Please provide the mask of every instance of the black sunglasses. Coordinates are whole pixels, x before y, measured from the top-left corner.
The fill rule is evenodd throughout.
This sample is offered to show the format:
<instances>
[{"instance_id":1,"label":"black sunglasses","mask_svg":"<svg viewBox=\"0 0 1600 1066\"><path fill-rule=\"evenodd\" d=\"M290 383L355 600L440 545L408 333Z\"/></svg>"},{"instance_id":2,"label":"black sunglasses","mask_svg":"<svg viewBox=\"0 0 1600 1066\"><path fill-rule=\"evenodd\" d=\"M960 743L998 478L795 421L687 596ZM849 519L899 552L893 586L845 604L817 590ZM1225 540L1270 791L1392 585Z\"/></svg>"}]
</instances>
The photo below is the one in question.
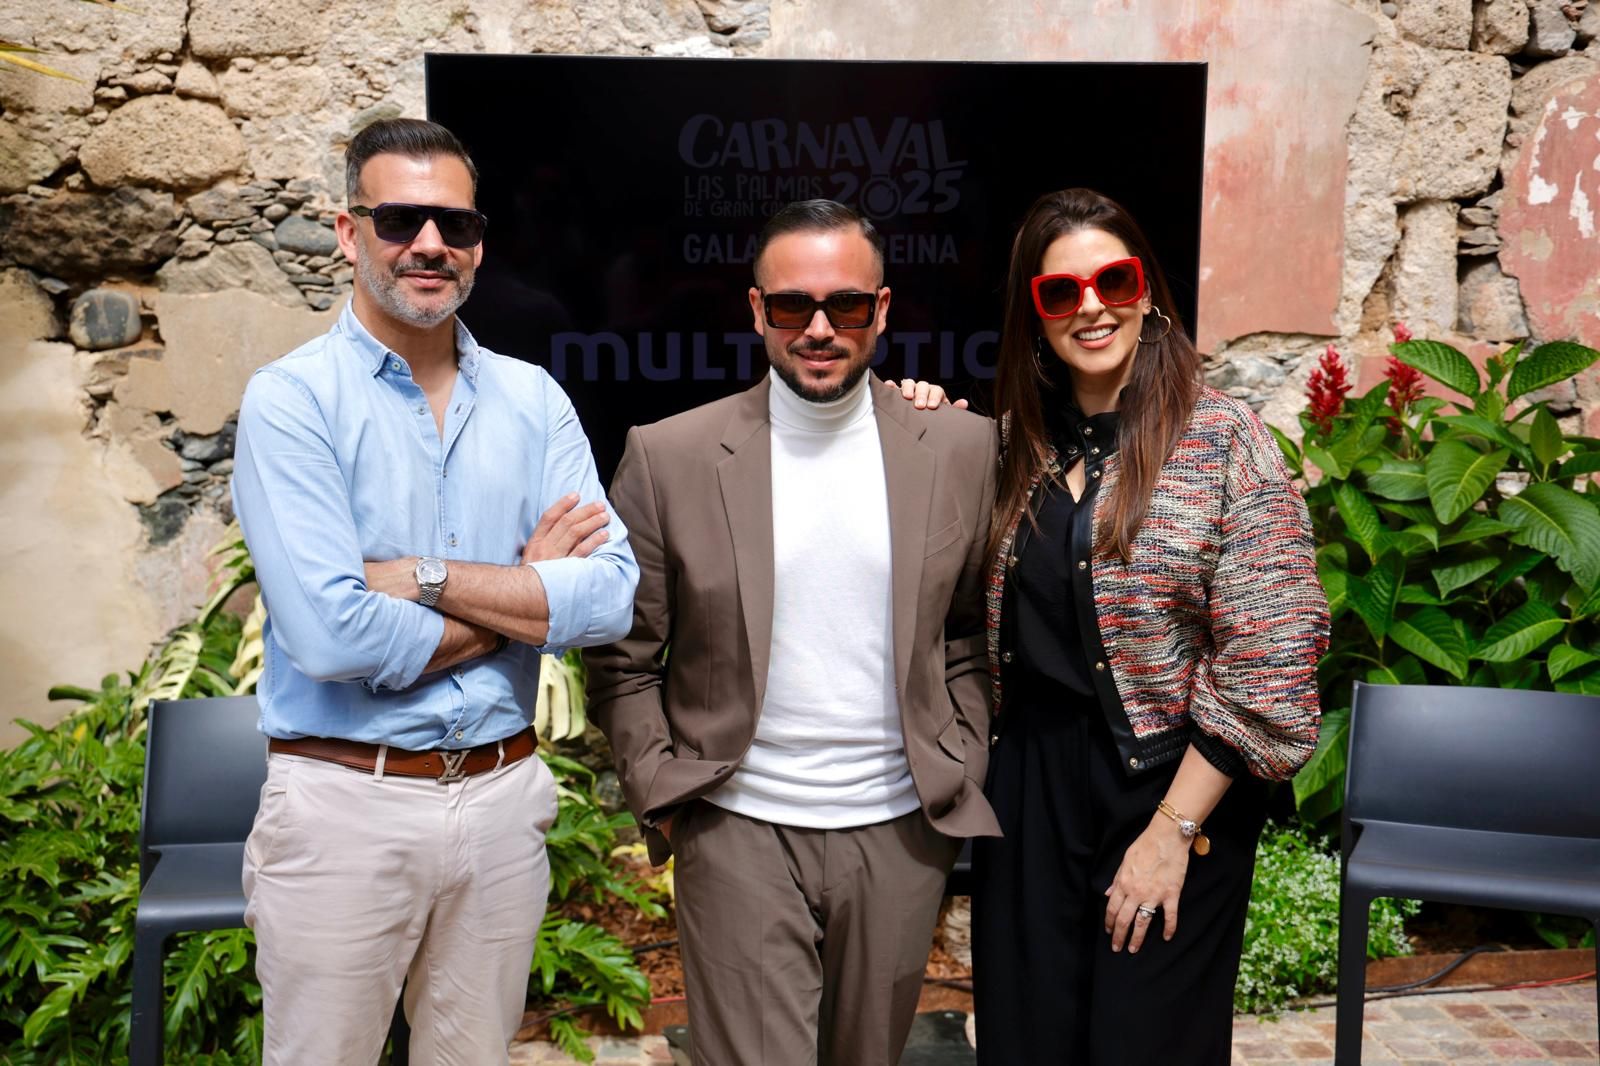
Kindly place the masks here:
<instances>
[{"instance_id":1,"label":"black sunglasses","mask_svg":"<svg viewBox=\"0 0 1600 1066\"><path fill-rule=\"evenodd\" d=\"M829 294L819 300L804 292L763 293L766 325L779 329L803 329L809 326L818 310L822 310L829 323L836 329L861 329L870 326L874 320L877 297L877 293L854 291L842 291Z\"/></svg>"},{"instance_id":2,"label":"black sunglasses","mask_svg":"<svg viewBox=\"0 0 1600 1066\"><path fill-rule=\"evenodd\" d=\"M452 248L463 249L475 247L481 242L488 221L487 216L475 210L405 203L382 203L375 207L353 206L349 209L352 215L371 218L376 236L390 243L408 243L418 235L427 221L433 221L443 242Z\"/></svg>"}]
</instances>

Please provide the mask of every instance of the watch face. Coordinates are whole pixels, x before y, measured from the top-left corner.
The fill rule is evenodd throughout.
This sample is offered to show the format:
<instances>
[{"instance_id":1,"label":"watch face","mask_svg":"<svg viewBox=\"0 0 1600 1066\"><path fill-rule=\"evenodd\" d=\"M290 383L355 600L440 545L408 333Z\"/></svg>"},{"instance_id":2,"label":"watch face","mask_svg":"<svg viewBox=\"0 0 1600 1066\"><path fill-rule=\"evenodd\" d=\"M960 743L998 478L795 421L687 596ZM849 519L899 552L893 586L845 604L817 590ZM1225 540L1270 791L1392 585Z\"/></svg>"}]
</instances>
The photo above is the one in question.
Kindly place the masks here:
<instances>
[{"instance_id":1,"label":"watch face","mask_svg":"<svg viewBox=\"0 0 1600 1066\"><path fill-rule=\"evenodd\" d=\"M416 570L416 574L419 584L434 585L444 582L447 575L447 569L443 561L435 558L424 558L419 561Z\"/></svg>"}]
</instances>

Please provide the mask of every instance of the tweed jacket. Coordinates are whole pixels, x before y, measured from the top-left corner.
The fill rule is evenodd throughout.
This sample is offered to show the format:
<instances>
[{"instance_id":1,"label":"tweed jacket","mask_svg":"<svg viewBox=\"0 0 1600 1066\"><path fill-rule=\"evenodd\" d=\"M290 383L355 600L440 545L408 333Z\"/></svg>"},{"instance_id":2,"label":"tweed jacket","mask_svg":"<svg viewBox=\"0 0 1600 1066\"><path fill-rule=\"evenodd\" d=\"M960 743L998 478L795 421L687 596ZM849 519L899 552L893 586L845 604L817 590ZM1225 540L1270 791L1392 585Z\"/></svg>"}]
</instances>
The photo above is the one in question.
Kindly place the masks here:
<instances>
[{"instance_id":1,"label":"tweed jacket","mask_svg":"<svg viewBox=\"0 0 1600 1066\"><path fill-rule=\"evenodd\" d=\"M1308 511L1269 432L1249 407L1210 388L1202 389L1185 433L1162 469L1128 563L1110 548L1095 548L1090 569L1097 631L1086 634L1098 696L1129 775L1178 759L1192 742L1219 770L1285 780L1309 759L1317 743L1320 714L1315 668L1328 643L1329 613L1317 574ZM995 714L1003 724L1002 614L1020 514L1012 515L990 567L987 595L987 631ZM1096 543L1120 473L1119 453L1108 457L1092 513ZM1060 469L1052 450L1048 467Z\"/></svg>"}]
</instances>

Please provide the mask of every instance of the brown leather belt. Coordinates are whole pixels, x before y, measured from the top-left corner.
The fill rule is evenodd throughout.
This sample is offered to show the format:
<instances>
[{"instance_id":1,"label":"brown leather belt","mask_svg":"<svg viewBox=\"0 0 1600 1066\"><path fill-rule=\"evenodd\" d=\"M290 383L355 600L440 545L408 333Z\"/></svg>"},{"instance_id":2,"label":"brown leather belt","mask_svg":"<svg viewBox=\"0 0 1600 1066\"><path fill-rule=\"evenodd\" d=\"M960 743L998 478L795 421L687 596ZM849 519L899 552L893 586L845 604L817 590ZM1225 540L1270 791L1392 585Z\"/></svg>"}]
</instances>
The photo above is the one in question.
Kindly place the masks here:
<instances>
[{"instance_id":1,"label":"brown leather belt","mask_svg":"<svg viewBox=\"0 0 1600 1066\"><path fill-rule=\"evenodd\" d=\"M384 773L403 776L428 777L447 783L517 762L533 754L538 744L530 727L504 740L502 757L500 743L492 742L461 750L411 751L389 746L384 761ZM270 738L268 748L271 753L301 756L330 762L368 773L376 772L379 745L334 738L305 737L291 740Z\"/></svg>"}]
</instances>

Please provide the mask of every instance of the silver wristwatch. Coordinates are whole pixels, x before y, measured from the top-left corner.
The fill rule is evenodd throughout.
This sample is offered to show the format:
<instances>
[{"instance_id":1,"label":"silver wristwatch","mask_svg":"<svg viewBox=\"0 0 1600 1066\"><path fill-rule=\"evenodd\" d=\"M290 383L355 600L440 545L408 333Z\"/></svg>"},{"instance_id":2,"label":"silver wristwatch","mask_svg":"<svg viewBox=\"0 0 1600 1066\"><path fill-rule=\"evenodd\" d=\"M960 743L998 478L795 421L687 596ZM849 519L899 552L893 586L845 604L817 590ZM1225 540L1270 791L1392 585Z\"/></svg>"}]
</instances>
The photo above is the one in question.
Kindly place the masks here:
<instances>
[{"instance_id":1,"label":"silver wristwatch","mask_svg":"<svg viewBox=\"0 0 1600 1066\"><path fill-rule=\"evenodd\" d=\"M443 591L448 578L448 570L444 560L434 557L421 557L416 564L414 574L419 590L419 602L425 606L432 607L436 605Z\"/></svg>"}]
</instances>

